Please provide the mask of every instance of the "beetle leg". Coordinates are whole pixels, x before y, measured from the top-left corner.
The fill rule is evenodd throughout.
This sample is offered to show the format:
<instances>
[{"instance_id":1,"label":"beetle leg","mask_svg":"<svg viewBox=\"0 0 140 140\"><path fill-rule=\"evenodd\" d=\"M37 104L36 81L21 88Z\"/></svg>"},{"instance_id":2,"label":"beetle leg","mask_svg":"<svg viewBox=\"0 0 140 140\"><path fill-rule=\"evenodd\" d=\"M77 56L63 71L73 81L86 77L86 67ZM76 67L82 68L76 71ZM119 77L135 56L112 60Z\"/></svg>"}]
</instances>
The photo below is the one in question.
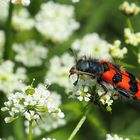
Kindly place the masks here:
<instances>
[{"instance_id":1,"label":"beetle leg","mask_svg":"<svg viewBox=\"0 0 140 140\"><path fill-rule=\"evenodd\" d=\"M126 90L120 87L115 87L114 85L114 89L119 92L122 96L124 96L128 98L132 97L131 96Z\"/></svg>"}]
</instances>

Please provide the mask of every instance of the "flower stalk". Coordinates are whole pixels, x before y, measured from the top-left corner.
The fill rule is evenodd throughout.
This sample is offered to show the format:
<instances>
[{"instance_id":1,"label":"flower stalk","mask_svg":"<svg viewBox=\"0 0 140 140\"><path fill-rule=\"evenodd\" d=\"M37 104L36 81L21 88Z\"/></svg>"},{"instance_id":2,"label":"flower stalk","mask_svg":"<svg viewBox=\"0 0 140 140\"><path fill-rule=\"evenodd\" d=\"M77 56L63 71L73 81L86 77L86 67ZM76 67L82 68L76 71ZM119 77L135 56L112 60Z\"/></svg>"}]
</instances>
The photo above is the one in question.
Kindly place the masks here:
<instances>
[{"instance_id":1,"label":"flower stalk","mask_svg":"<svg viewBox=\"0 0 140 140\"><path fill-rule=\"evenodd\" d=\"M89 110L88 108L82 117L73 131L69 137L68 140L72 140L78 132L85 121L87 117L87 115L89 111Z\"/></svg>"},{"instance_id":2,"label":"flower stalk","mask_svg":"<svg viewBox=\"0 0 140 140\"><path fill-rule=\"evenodd\" d=\"M32 140L32 119L29 123L29 130L28 139L26 140Z\"/></svg>"},{"instance_id":3,"label":"flower stalk","mask_svg":"<svg viewBox=\"0 0 140 140\"><path fill-rule=\"evenodd\" d=\"M127 18L127 24L130 29L133 34L134 32L134 31L130 18Z\"/></svg>"},{"instance_id":4,"label":"flower stalk","mask_svg":"<svg viewBox=\"0 0 140 140\"><path fill-rule=\"evenodd\" d=\"M79 130L85 121L86 119L86 115L84 115L80 120L79 122L73 131L68 139L68 140L72 140Z\"/></svg>"}]
</instances>

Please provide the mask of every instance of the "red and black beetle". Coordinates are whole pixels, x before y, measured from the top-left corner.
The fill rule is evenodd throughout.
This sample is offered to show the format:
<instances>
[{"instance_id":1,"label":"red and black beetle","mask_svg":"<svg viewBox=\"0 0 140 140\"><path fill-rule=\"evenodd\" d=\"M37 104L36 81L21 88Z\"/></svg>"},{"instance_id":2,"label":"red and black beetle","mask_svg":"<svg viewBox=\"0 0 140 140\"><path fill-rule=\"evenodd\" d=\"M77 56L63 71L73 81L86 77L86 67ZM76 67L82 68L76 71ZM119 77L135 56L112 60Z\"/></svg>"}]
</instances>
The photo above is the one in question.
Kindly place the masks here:
<instances>
[{"instance_id":1,"label":"red and black beetle","mask_svg":"<svg viewBox=\"0 0 140 140\"><path fill-rule=\"evenodd\" d=\"M103 83L105 82L112 85L116 91L117 91L122 95L126 97L140 100L140 84L137 78L132 74L126 71L119 66L111 63L107 61L101 60L101 61L93 59L81 59L77 61L76 65L71 68L70 70L70 74L77 74L79 78L79 75L87 75L92 77L90 78L96 78L98 83L101 85L105 92L106 94L108 90L106 87ZM77 80L75 83L79 80L77 78Z\"/></svg>"}]
</instances>

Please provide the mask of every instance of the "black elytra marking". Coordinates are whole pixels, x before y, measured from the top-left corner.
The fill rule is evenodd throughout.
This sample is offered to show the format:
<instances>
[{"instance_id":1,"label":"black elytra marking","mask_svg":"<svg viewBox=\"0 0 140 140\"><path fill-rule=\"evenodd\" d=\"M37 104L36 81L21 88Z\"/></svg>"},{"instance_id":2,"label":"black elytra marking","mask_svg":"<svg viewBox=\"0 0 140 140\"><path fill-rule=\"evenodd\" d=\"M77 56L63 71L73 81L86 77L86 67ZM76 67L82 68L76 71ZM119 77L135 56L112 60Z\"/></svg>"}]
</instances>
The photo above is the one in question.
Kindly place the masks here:
<instances>
[{"instance_id":1,"label":"black elytra marking","mask_svg":"<svg viewBox=\"0 0 140 140\"><path fill-rule=\"evenodd\" d=\"M113 76L112 81L112 82L116 84L117 83L122 81L122 74L118 72Z\"/></svg>"},{"instance_id":2,"label":"black elytra marking","mask_svg":"<svg viewBox=\"0 0 140 140\"><path fill-rule=\"evenodd\" d=\"M104 71L105 72L110 70L110 69L107 63L105 63L107 62L103 63Z\"/></svg>"},{"instance_id":3,"label":"black elytra marking","mask_svg":"<svg viewBox=\"0 0 140 140\"><path fill-rule=\"evenodd\" d=\"M127 73L129 74L130 82L129 80L130 88L129 88L131 92L132 90L132 93L133 95L138 92L138 88L137 83L135 76L128 72Z\"/></svg>"}]
</instances>

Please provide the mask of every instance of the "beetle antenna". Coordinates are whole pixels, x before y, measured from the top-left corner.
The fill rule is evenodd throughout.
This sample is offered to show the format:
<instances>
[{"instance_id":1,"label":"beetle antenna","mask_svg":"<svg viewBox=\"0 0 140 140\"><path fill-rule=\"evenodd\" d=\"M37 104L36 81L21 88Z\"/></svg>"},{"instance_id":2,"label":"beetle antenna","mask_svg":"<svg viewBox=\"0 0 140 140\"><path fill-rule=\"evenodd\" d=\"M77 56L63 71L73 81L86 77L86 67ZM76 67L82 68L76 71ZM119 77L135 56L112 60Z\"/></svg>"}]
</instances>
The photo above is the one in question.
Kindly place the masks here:
<instances>
[{"instance_id":1,"label":"beetle antenna","mask_svg":"<svg viewBox=\"0 0 140 140\"><path fill-rule=\"evenodd\" d=\"M75 50L74 52L72 48L70 48L68 49L69 55L70 53L73 57L74 56L76 62L76 64L78 60L77 59L77 53L76 55Z\"/></svg>"}]
</instances>

